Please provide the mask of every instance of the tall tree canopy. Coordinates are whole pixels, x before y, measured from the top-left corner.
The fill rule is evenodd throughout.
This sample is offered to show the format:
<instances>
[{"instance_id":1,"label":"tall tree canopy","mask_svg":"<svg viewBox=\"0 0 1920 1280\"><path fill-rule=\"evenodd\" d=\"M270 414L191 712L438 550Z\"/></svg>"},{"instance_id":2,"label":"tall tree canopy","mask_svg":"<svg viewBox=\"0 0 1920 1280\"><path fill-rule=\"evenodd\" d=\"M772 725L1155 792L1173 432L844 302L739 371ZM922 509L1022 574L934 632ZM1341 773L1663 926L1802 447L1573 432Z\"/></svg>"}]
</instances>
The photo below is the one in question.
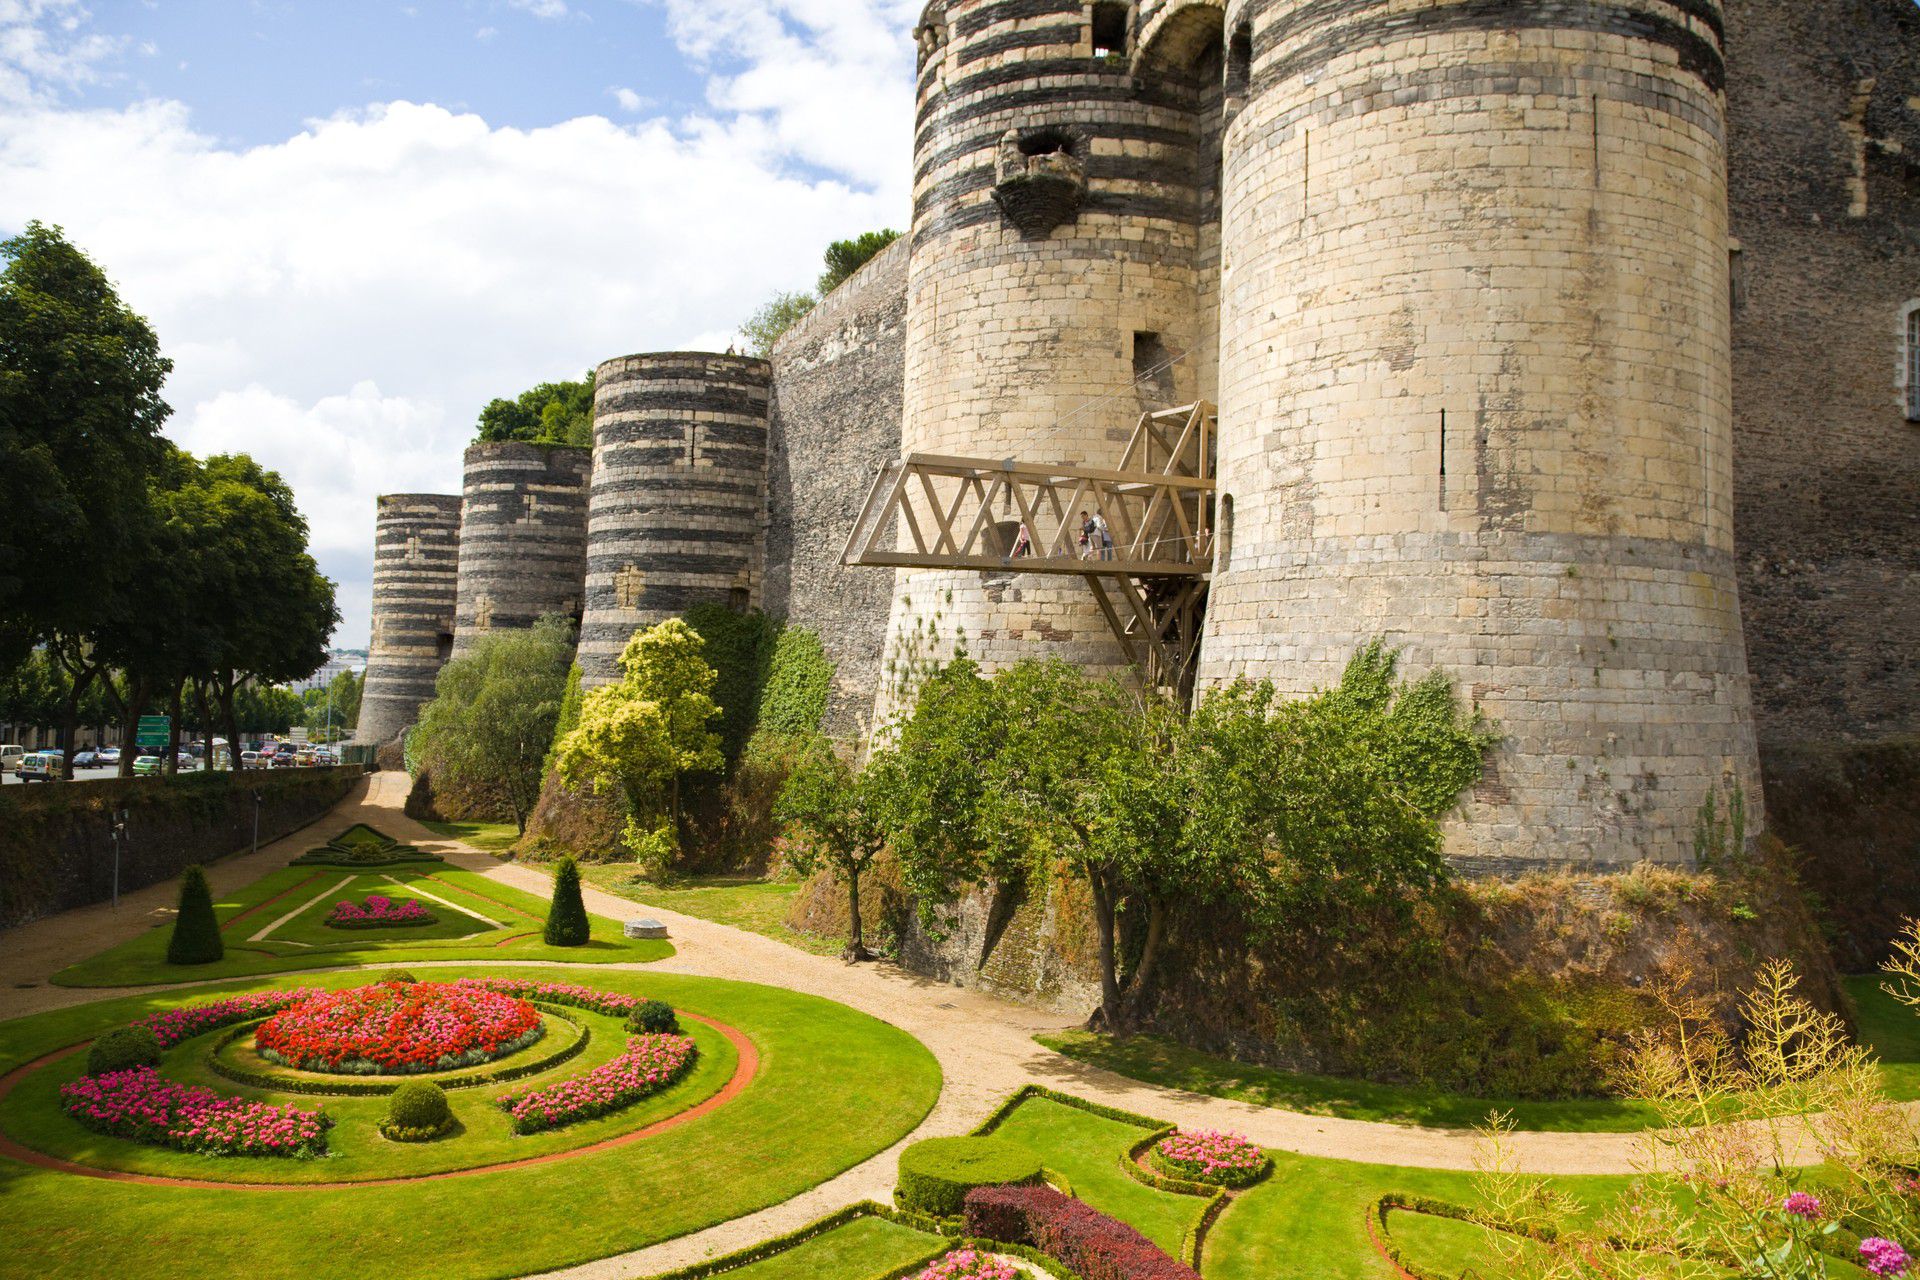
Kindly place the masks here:
<instances>
[{"instance_id":1,"label":"tall tree canopy","mask_svg":"<svg viewBox=\"0 0 1920 1280\"><path fill-rule=\"evenodd\" d=\"M477 441L523 441L592 447L592 416L595 380L591 369L581 380L540 383L511 400L494 398L479 414Z\"/></svg>"},{"instance_id":2,"label":"tall tree canopy","mask_svg":"<svg viewBox=\"0 0 1920 1280\"><path fill-rule=\"evenodd\" d=\"M818 292L823 298L900 237L897 230L888 228L864 233L856 237L831 242L823 254L826 269L818 280Z\"/></svg>"}]
</instances>

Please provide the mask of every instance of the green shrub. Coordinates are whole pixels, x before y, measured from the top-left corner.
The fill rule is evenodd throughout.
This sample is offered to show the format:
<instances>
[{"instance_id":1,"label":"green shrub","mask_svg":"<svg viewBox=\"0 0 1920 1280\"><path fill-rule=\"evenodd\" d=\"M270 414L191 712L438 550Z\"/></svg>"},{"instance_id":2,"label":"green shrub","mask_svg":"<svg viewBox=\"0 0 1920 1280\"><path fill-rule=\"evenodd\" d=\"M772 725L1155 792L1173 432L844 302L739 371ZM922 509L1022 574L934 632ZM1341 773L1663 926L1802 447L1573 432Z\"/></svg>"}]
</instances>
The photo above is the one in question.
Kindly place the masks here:
<instances>
[{"instance_id":1,"label":"green shrub","mask_svg":"<svg viewBox=\"0 0 1920 1280\"><path fill-rule=\"evenodd\" d=\"M583 901L578 866L573 857L563 857L556 866L553 895L544 931L544 941L548 946L569 947L586 945L590 935L590 925Z\"/></svg>"},{"instance_id":2,"label":"green shrub","mask_svg":"<svg viewBox=\"0 0 1920 1280\"><path fill-rule=\"evenodd\" d=\"M420 980L409 971L402 969L384 971L379 979L380 983L395 984L415 984Z\"/></svg>"},{"instance_id":3,"label":"green shrub","mask_svg":"<svg viewBox=\"0 0 1920 1280\"><path fill-rule=\"evenodd\" d=\"M963 1211L966 1194L972 1187L1037 1183L1041 1177L1041 1163L1034 1151L1007 1139L971 1136L927 1139L905 1148L899 1160L896 1200L903 1209L944 1218L958 1216Z\"/></svg>"},{"instance_id":4,"label":"green shrub","mask_svg":"<svg viewBox=\"0 0 1920 1280\"><path fill-rule=\"evenodd\" d=\"M722 752L729 766L739 758L753 730L763 687L776 646L776 625L761 612L742 614L718 603L695 604L685 615L686 621L705 641L703 656L717 676L711 695L721 710L713 729L720 736Z\"/></svg>"},{"instance_id":5,"label":"green shrub","mask_svg":"<svg viewBox=\"0 0 1920 1280\"><path fill-rule=\"evenodd\" d=\"M167 950L167 963L175 965L196 965L216 962L224 956L224 947L205 874L199 865L187 867L182 882L178 912Z\"/></svg>"},{"instance_id":6,"label":"green shrub","mask_svg":"<svg viewBox=\"0 0 1920 1280\"><path fill-rule=\"evenodd\" d=\"M665 1002L650 999L642 1001L633 1008L628 1017L626 1024L628 1031L637 1034L679 1033L680 1029L674 1010Z\"/></svg>"},{"instance_id":7,"label":"green shrub","mask_svg":"<svg viewBox=\"0 0 1920 1280\"><path fill-rule=\"evenodd\" d=\"M835 670L817 633L805 627L787 627L778 637L760 696L757 722L762 733L791 736L811 734L821 727Z\"/></svg>"},{"instance_id":8,"label":"green shrub","mask_svg":"<svg viewBox=\"0 0 1920 1280\"><path fill-rule=\"evenodd\" d=\"M383 1135L394 1141L425 1141L442 1135L452 1127L453 1118L446 1094L439 1085L424 1081L409 1081L400 1085L390 1097L386 1115L380 1126Z\"/></svg>"},{"instance_id":9,"label":"green shrub","mask_svg":"<svg viewBox=\"0 0 1920 1280\"><path fill-rule=\"evenodd\" d=\"M155 1066L159 1063L161 1051L153 1032L143 1027L121 1027L109 1031L95 1039L87 1054L87 1075L98 1075L145 1066Z\"/></svg>"}]
</instances>

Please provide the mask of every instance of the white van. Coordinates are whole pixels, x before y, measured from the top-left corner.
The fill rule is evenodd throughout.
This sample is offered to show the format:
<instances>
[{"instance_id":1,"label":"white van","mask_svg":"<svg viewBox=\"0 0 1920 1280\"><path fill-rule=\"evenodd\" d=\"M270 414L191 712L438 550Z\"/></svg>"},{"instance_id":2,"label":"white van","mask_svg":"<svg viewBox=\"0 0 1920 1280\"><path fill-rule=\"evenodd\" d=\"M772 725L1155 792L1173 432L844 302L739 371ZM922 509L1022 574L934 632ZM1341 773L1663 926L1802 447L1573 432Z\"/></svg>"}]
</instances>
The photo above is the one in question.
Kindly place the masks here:
<instances>
[{"instance_id":1,"label":"white van","mask_svg":"<svg viewBox=\"0 0 1920 1280\"><path fill-rule=\"evenodd\" d=\"M16 744L5 744L0 746L0 772L10 772L16 769L27 752L23 746Z\"/></svg>"}]
</instances>

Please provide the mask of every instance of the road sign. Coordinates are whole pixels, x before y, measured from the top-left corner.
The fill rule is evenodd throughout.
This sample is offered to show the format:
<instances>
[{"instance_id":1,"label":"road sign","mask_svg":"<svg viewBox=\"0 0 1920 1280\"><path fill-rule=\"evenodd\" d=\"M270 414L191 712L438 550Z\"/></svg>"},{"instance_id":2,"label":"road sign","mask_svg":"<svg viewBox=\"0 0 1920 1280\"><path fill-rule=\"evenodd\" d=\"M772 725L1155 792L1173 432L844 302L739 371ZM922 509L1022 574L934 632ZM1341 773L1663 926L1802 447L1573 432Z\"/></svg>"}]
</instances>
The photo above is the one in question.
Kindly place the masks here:
<instances>
[{"instance_id":1,"label":"road sign","mask_svg":"<svg viewBox=\"0 0 1920 1280\"><path fill-rule=\"evenodd\" d=\"M169 740L171 728L170 715L140 716L137 726L135 740L137 745L143 747L164 747Z\"/></svg>"},{"instance_id":2,"label":"road sign","mask_svg":"<svg viewBox=\"0 0 1920 1280\"><path fill-rule=\"evenodd\" d=\"M304 744L308 742L308 730L306 726L295 726L290 729L289 737L292 742L299 744Z\"/></svg>"}]
</instances>

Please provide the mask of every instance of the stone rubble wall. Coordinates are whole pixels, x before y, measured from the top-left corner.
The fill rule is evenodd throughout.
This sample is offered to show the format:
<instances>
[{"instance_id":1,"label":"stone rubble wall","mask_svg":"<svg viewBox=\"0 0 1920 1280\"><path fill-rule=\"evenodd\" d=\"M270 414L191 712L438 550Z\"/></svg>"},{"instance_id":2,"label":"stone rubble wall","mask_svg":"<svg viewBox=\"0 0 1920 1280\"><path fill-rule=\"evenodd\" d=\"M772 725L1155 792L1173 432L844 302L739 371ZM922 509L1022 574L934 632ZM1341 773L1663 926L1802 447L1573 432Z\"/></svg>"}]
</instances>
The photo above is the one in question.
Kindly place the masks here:
<instances>
[{"instance_id":1,"label":"stone rubble wall","mask_svg":"<svg viewBox=\"0 0 1920 1280\"><path fill-rule=\"evenodd\" d=\"M578 620L587 543L587 484L592 455L580 447L504 441L475 443L465 451L458 600L453 656L462 656L488 631L528 628L541 617L552 613Z\"/></svg>"}]
</instances>

